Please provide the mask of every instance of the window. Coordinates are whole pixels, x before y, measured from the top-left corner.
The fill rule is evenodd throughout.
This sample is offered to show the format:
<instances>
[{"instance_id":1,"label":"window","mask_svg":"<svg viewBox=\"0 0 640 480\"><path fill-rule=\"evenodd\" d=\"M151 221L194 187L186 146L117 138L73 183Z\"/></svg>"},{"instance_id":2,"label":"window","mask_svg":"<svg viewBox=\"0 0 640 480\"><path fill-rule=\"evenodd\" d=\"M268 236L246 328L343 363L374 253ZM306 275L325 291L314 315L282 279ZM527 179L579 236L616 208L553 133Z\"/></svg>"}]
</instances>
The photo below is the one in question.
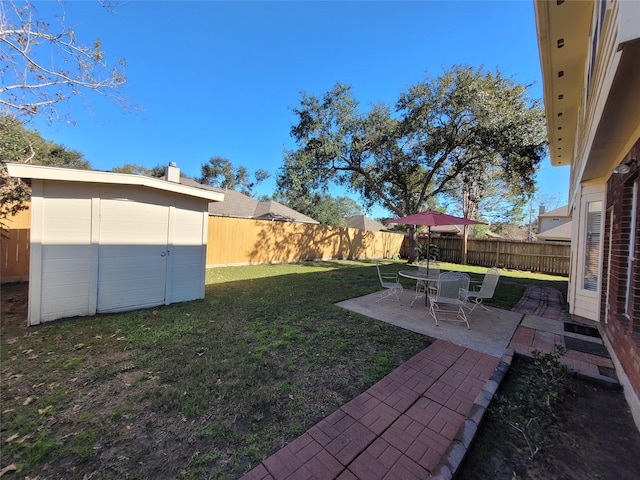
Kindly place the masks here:
<instances>
[{"instance_id":1,"label":"window","mask_svg":"<svg viewBox=\"0 0 640 480\"><path fill-rule=\"evenodd\" d=\"M601 241L602 207L602 201L593 201L587 203L586 213L585 252L584 272L583 285L584 290L596 292L598 288L599 256Z\"/></svg>"}]
</instances>

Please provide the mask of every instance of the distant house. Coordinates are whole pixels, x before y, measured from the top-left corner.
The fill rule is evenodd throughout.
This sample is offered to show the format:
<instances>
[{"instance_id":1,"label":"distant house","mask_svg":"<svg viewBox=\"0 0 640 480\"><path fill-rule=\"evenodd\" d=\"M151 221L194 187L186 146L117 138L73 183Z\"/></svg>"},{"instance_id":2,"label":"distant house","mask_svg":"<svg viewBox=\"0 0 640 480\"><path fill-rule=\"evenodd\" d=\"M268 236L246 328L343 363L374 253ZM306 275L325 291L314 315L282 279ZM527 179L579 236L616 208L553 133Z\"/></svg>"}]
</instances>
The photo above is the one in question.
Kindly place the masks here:
<instances>
[{"instance_id":1,"label":"distant house","mask_svg":"<svg viewBox=\"0 0 640 480\"><path fill-rule=\"evenodd\" d=\"M431 227L431 233L433 237L444 236L461 236L463 233L463 226L457 225L444 225L440 226L435 226Z\"/></svg>"},{"instance_id":2,"label":"distant house","mask_svg":"<svg viewBox=\"0 0 640 480\"><path fill-rule=\"evenodd\" d=\"M273 200L259 201L237 191L224 189L203 185L190 178L180 177L181 184L224 194L224 201L220 202L212 202L209 206L209 215L213 216L263 220L281 221L297 223L315 224L319 224L319 222L307 216Z\"/></svg>"},{"instance_id":3,"label":"distant house","mask_svg":"<svg viewBox=\"0 0 640 480\"><path fill-rule=\"evenodd\" d=\"M539 224L539 232L536 236L538 240L549 241L571 241L572 218L567 205L546 212L545 205L540 205L538 220Z\"/></svg>"},{"instance_id":4,"label":"distant house","mask_svg":"<svg viewBox=\"0 0 640 480\"><path fill-rule=\"evenodd\" d=\"M388 228L383 224L364 215L356 215L349 217L345 218L347 228L352 228L371 231L384 231Z\"/></svg>"}]
</instances>

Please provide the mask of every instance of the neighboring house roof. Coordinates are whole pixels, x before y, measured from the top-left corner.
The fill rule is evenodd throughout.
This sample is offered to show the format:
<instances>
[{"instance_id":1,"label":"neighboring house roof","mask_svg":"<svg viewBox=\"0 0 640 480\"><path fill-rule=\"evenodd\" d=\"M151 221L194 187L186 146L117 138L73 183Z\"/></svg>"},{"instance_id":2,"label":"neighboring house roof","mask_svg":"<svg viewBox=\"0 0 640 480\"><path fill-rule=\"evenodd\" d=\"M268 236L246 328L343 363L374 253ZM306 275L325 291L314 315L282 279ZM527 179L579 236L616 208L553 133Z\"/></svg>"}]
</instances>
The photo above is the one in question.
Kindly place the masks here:
<instances>
[{"instance_id":1,"label":"neighboring house roof","mask_svg":"<svg viewBox=\"0 0 640 480\"><path fill-rule=\"evenodd\" d=\"M304 223L319 224L319 222L307 216L273 200L272 200L258 202L253 218L258 219L264 219Z\"/></svg>"},{"instance_id":2,"label":"neighboring house roof","mask_svg":"<svg viewBox=\"0 0 640 480\"><path fill-rule=\"evenodd\" d=\"M383 224L364 215L357 215L345 218L347 228L354 228L363 230L376 231L382 231L387 230L387 227Z\"/></svg>"},{"instance_id":3,"label":"neighboring house roof","mask_svg":"<svg viewBox=\"0 0 640 480\"><path fill-rule=\"evenodd\" d=\"M440 226L435 226L431 227L431 233L434 234L434 233L442 235L463 235L463 227L459 225L442 225Z\"/></svg>"},{"instance_id":4,"label":"neighboring house roof","mask_svg":"<svg viewBox=\"0 0 640 480\"><path fill-rule=\"evenodd\" d=\"M267 220L286 221L298 223L305 223L318 224L319 222L307 216L273 200L259 201L237 191L208 186L201 184L190 178L180 177L180 183L207 190L224 193L224 201L216 203L209 204L209 216L215 216Z\"/></svg>"},{"instance_id":5,"label":"neighboring house roof","mask_svg":"<svg viewBox=\"0 0 640 480\"><path fill-rule=\"evenodd\" d=\"M26 164L6 163L10 176L19 178L91 183L127 185L146 187L205 199L215 202L222 202L224 198L224 193L220 191L213 191L194 188L190 185L139 175L76 169Z\"/></svg>"},{"instance_id":6,"label":"neighboring house roof","mask_svg":"<svg viewBox=\"0 0 640 480\"><path fill-rule=\"evenodd\" d=\"M549 211L545 211L544 213L539 214L539 217L570 217L569 211L568 209L568 205L566 205Z\"/></svg>"},{"instance_id":7,"label":"neighboring house roof","mask_svg":"<svg viewBox=\"0 0 640 480\"><path fill-rule=\"evenodd\" d=\"M554 240L567 241L571 240L572 222L568 222L545 231L536 235L539 240Z\"/></svg>"},{"instance_id":8,"label":"neighboring house roof","mask_svg":"<svg viewBox=\"0 0 640 480\"><path fill-rule=\"evenodd\" d=\"M503 238L503 236L499 234L493 232L489 230L486 230L484 233L488 238L499 239Z\"/></svg>"}]
</instances>

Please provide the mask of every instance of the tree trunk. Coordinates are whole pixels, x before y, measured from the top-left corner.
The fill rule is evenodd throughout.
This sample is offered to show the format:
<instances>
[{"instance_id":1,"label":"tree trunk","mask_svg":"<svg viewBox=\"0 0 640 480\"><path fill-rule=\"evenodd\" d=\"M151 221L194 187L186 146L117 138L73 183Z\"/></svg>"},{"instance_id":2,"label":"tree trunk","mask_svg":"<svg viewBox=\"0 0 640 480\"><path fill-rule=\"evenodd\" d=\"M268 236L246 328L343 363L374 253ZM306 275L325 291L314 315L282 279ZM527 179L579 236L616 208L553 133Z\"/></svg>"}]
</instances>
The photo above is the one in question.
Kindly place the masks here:
<instances>
[{"instance_id":1,"label":"tree trunk","mask_svg":"<svg viewBox=\"0 0 640 480\"><path fill-rule=\"evenodd\" d=\"M467 264L467 252L468 230L469 225L464 225L463 230L462 243L461 262L462 266Z\"/></svg>"},{"instance_id":2,"label":"tree trunk","mask_svg":"<svg viewBox=\"0 0 640 480\"><path fill-rule=\"evenodd\" d=\"M409 254L408 263L414 263L419 261L419 255L417 234L416 225L409 225Z\"/></svg>"}]
</instances>

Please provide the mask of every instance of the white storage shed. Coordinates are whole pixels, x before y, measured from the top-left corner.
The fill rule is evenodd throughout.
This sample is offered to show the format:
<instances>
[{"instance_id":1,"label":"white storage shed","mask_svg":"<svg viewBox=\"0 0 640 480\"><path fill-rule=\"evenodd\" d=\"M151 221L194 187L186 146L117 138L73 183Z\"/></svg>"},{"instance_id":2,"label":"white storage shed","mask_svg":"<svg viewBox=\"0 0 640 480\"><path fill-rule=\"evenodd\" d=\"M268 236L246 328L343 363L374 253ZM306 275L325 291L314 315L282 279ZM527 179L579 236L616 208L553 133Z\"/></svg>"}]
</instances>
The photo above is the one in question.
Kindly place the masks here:
<instances>
[{"instance_id":1,"label":"white storage shed","mask_svg":"<svg viewBox=\"0 0 640 480\"><path fill-rule=\"evenodd\" d=\"M31 180L32 191L28 323L33 325L61 318L131 310L204 298L208 211L208 202L224 200L224 194L179 184L178 167L169 166L165 180L135 175L21 164L7 164L10 176Z\"/></svg>"}]
</instances>

